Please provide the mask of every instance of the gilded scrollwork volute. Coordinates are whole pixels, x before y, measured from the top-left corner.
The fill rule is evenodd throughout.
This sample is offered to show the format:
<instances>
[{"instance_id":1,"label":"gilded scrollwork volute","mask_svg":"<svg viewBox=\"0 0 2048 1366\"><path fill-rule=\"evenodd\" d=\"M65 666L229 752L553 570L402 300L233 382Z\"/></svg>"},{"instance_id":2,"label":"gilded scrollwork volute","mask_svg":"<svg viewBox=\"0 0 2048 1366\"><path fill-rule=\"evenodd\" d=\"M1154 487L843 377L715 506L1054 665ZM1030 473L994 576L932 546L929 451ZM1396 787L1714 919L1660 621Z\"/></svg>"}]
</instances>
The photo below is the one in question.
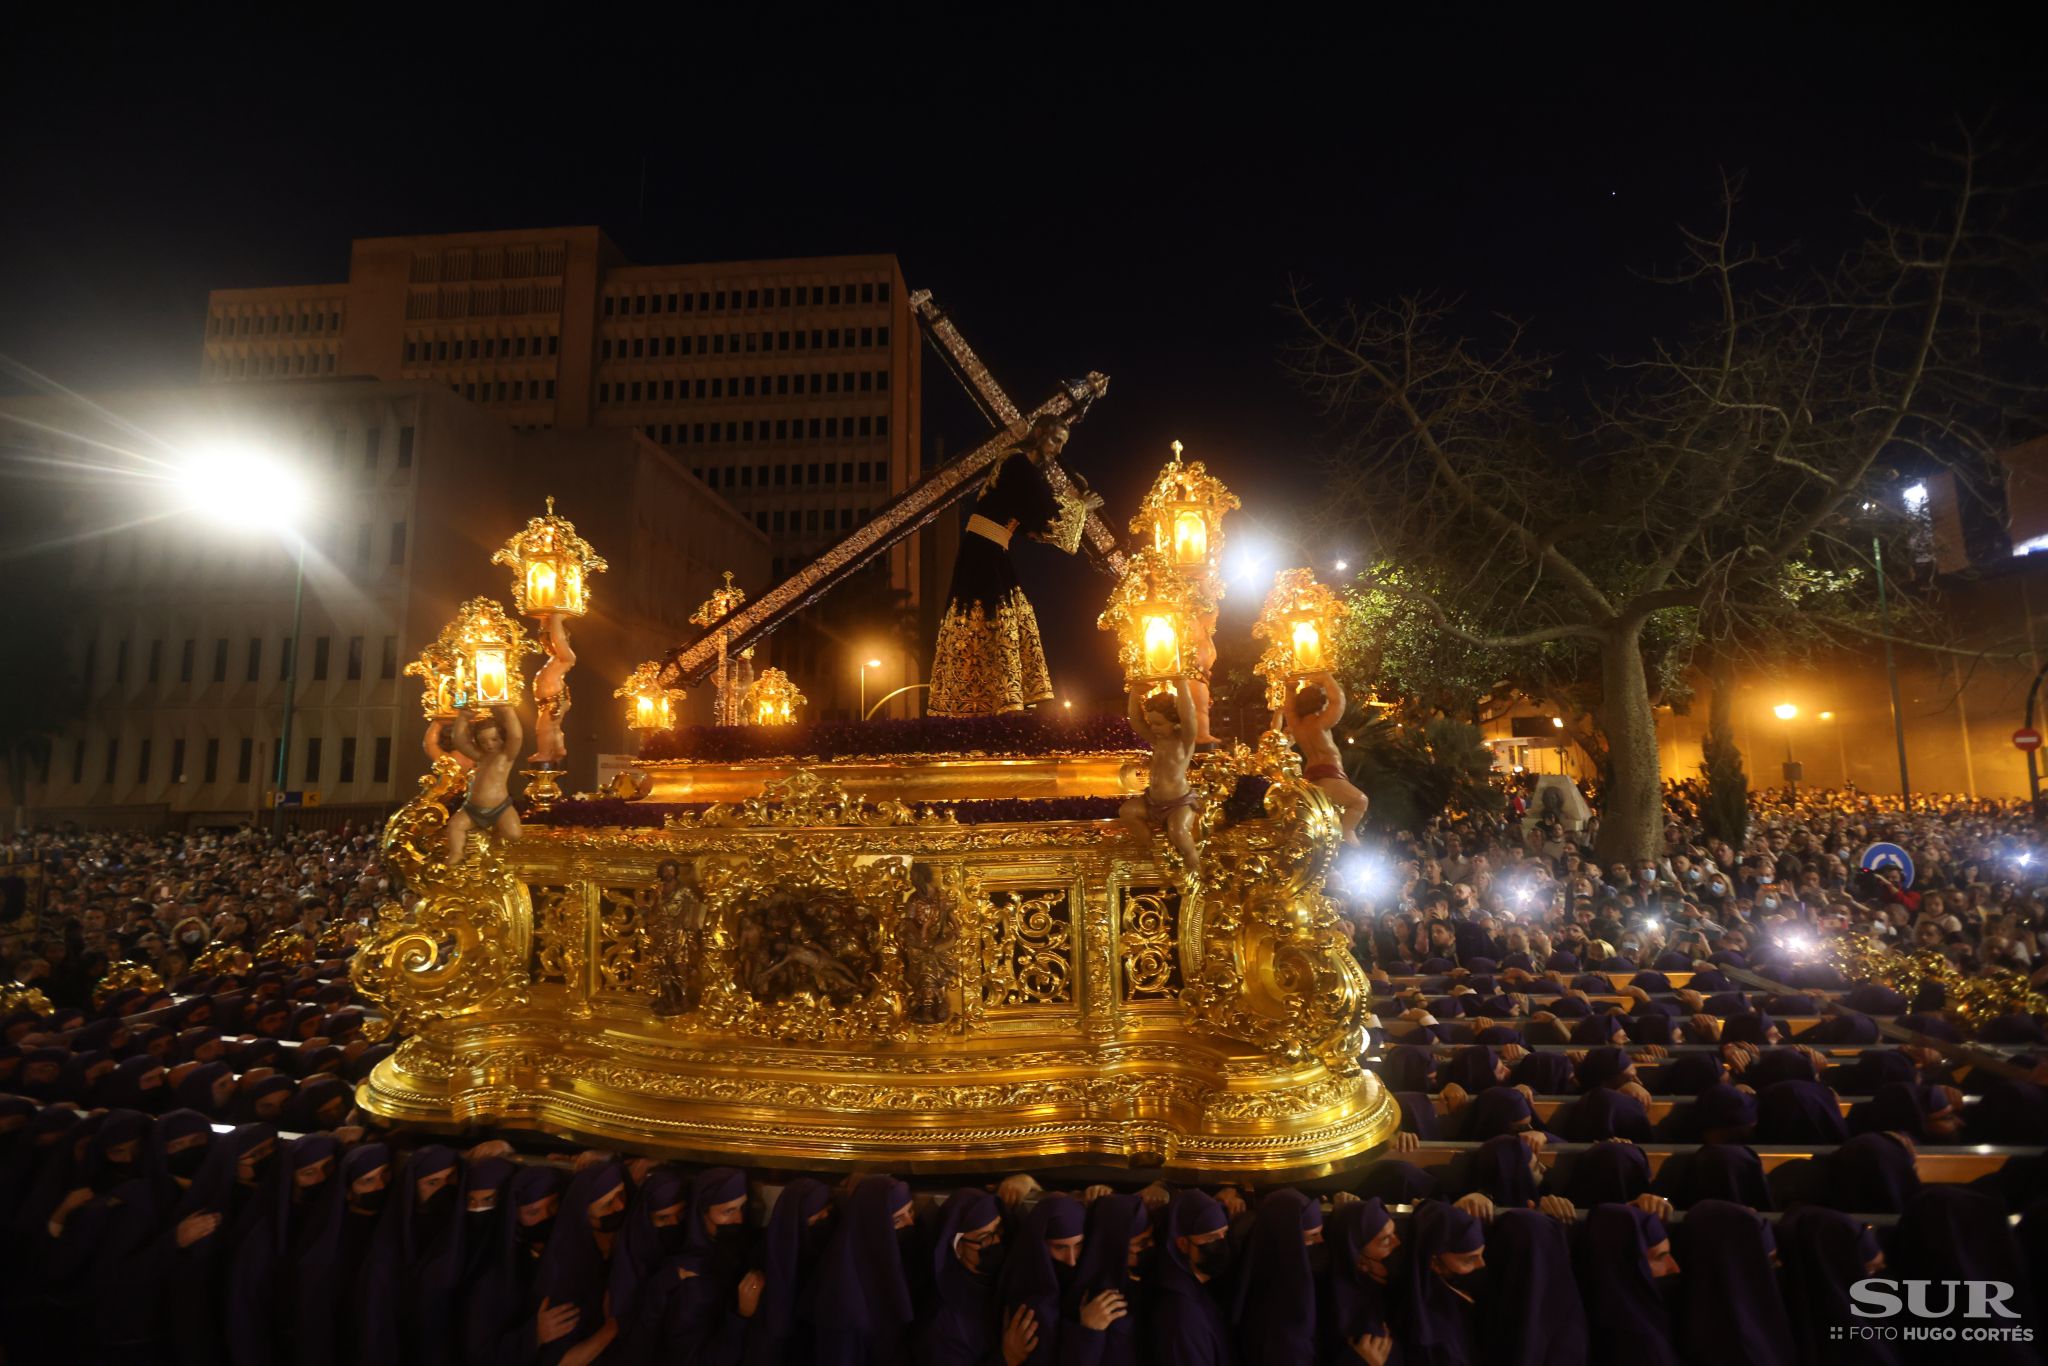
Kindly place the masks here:
<instances>
[{"instance_id":1,"label":"gilded scrollwork volute","mask_svg":"<svg viewBox=\"0 0 2048 1366\"><path fill-rule=\"evenodd\" d=\"M408 1034L434 1022L514 1004L525 996L531 936L531 904L527 888L504 862L487 832L471 833L462 860L451 868L444 860L447 802L463 793L467 779L455 758L442 756L422 780L420 793L387 823L382 855L395 880L415 897L409 909L400 902L385 902L354 956L350 974L357 989L382 1012L381 1034Z\"/></svg>"},{"instance_id":2,"label":"gilded scrollwork volute","mask_svg":"<svg viewBox=\"0 0 2048 1366\"><path fill-rule=\"evenodd\" d=\"M1211 831L1216 810L1205 811L1202 868L1192 896L1185 896L1180 932L1185 987L1181 998L1197 1027L1253 1044L1288 1062L1318 1061L1341 1075L1357 1073L1365 1041L1367 982L1322 888L1342 835L1336 808L1322 792L1299 777L1299 767L1263 750L1257 755L1238 750L1231 760L1270 780L1261 822Z\"/></svg>"}]
</instances>

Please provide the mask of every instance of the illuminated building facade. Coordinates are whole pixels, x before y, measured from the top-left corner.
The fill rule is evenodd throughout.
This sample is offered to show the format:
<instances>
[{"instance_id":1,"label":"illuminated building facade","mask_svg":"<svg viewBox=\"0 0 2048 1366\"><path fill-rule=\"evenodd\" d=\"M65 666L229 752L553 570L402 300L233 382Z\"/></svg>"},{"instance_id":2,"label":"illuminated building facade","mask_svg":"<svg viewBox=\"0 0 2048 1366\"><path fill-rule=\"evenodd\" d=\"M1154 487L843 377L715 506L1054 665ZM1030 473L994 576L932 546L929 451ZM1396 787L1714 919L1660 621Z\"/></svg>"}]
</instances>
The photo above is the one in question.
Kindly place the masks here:
<instances>
[{"instance_id":1,"label":"illuminated building facade","mask_svg":"<svg viewBox=\"0 0 2048 1366\"><path fill-rule=\"evenodd\" d=\"M486 594L510 605L508 570L490 567L490 553L543 508L549 494L613 565L590 586L595 609L574 628L579 696L567 718L570 791L591 786L597 754L633 752L610 688L659 643L688 636L687 615L730 570L758 580L770 573L769 537L662 448L632 429L518 432L442 385L414 380L332 383L320 380L0 402L0 432L12 460L108 466L123 449L168 462L218 443L249 447L293 465L313 490L306 534L304 607L286 788L319 803L297 819L375 818L412 795L424 766L419 685L401 672L466 599ZM277 535L225 529L185 509L162 482L87 480L32 484L0 514L10 544L45 546L32 572L70 626L63 639L37 643L62 658L81 703L26 792L35 817L149 825L235 822L265 808L274 784L293 617L294 553ZM709 690L681 704L682 725L709 720Z\"/></svg>"},{"instance_id":2,"label":"illuminated building facade","mask_svg":"<svg viewBox=\"0 0 2048 1366\"><path fill-rule=\"evenodd\" d=\"M597 227L357 239L345 284L213 291L209 303L200 375L210 384L361 377L440 384L520 432L629 428L658 445L755 524L772 545L768 575L742 585L755 593L827 548L920 477L920 351L900 266L891 254L658 266L632 264ZM873 643L841 638L827 622L811 619L782 632L767 648L775 662L800 676L832 715L851 703L849 661ZM949 568L935 532L910 538L890 553L883 590L913 613ZM922 672L907 656L889 671L906 681Z\"/></svg>"}]
</instances>

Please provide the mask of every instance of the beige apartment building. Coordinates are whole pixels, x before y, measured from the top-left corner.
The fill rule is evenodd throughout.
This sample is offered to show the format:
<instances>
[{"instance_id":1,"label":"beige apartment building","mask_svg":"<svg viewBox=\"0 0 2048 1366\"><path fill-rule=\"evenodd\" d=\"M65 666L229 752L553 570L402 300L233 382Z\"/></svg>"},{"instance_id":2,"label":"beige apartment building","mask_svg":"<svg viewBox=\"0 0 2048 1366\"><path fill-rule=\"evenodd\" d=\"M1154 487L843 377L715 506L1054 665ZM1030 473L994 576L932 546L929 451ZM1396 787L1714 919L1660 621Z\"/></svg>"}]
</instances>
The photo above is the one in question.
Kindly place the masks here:
<instances>
[{"instance_id":1,"label":"beige apartment building","mask_svg":"<svg viewBox=\"0 0 2048 1366\"><path fill-rule=\"evenodd\" d=\"M362 239L353 243L346 282L214 291L209 302L200 375L210 384L358 377L439 385L519 433L630 430L657 446L748 520L770 543L767 570L740 585L756 594L860 524L920 477L920 350L900 266L891 254L657 266L630 263L600 229L588 227ZM857 655L888 655L869 683L884 689L922 677L915 643L856 639L814 611L765 645L766 658L797 676L822 715L852 708ZM952 538L931 530L893 548L879 586L912 612L942 596Z\"/></svg>"}]
</instances>

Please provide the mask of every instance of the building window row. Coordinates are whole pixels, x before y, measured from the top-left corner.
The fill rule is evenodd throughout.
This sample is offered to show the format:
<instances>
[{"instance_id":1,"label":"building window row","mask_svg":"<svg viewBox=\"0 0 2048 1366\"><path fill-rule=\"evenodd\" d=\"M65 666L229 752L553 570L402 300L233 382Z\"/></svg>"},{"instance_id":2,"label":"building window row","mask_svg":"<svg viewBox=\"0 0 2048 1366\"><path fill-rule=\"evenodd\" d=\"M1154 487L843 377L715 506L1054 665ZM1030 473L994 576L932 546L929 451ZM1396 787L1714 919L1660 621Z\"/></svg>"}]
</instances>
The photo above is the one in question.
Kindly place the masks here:
<instances>
[{"instance_id":1,"label":"building window row","mask_svg":"<svg viewBox=\"0 0 2048 1366\"><path fill-rule=\"evenodd\" d=\"M888 348L891 329L882 327L800 329L736 333L696 333L633 337L606 337L600 341L600 360L656 359L694 356Z\"/></svg>"},{"instance_id":2,"label":"building window row","mask_svg":"<svg viewBox=\"0 0 2048 1366\"><path fill-rule=\"evenodd\" d=\"M551 242L497 247L458 247L414 254L409 266L409 282L414 283L433 283L510 278L561 276L565 267L567 251L565 242Z\"/></svg>"},{"instance_id":3,"label":"building window row","mask_svg":"<svg viewBox=\"0 0 2048 1366\"><path fill-rule=\"evenodd\" d=\"M215 685L230 683L231 638L217 636L211 644L209 682ZM366 676L366 636L352 636L345 639L344 678L357 682ZM260 682L266 650L262 636L248 636L240 682L251 684ZM178 651L177 682L189 685L197 680L200 639L184 638ZM328 681L332 662L334 637L322 636L314 640L311 681ZM377 677L382 680L396 680L399 670L397 636L382 636ZM148 642L146 684L155 685L161 682L165 641L158 639ZM82 656L81 673L83 686L89 696L96 684L97 640L87 640ZM126 684L130 644L126 639L117 642L112 684ZM288 636L280 641L277 679L282 682L290 671L293 641ZM406 524L397 522L393 529L393 564L402 560Z\"/></svg>"},{"instance_id":4,"label":"building window row","mask_svg":"<svg viewBox=\"0 0 2048 1366\"><path fill-rule=\"evenodd\" d=\"M752 311L765 308L826 307L889 302L891 288L889 282L868 282L860 284L792 286L705 291L667 290L655 286L647 290L606 294L603 304L603 316Z\"/></svg>"},{"instance_id":5,"label":"building window row","mask_svg":"<svg viewBox=\"0 0 2048 1366\"><path fill-rule=\"evenodd\" d=\"M336 357L335 352L313 353L299 351L288 354L268 354L256 356L214 357L207 359L203 367L203 377L214 379L256 378L327 374L335 373Z\"/></svg>"},{"instance_id":6,"label":"building window row","mask_svg":"<svg viewBox=\"0 0 2048 1366\"><path fill-rule=\"evenodd\" d=\"M234 781L239 784L272 781L276 775L280 741L273 739L268 744L269 761L260 774L256 767L256 742L246 736L238 741ZM328 777L323 737L311 736L303 741L302 760L295 777L310 787ZM359 778L357 737L341 737L333 778L338 785L354 784ZM370 782L383 785L391 780L392 738L385 735L373 738ZM161 775L174 783L193 781L194 776L187 767L187 741L181 736L171 739L168 769ZM218 737L207 737L203 747L203 766L196 781L207 786L221 781L221 746ZM156 776L153 738L143 737L135 746L134 782L146 785ZM120 780L123 749L121 737L110 737L105 741L103 782L112 785ZM85 782L88 741L80 739L73 742L70 782L77 787ZM47 767L41 779L48 783ZM295 776L287 772L288 783Z\"/></svg>"},{"instance_id":7,"label":"building window row","mask_svg":"<svg viewBox=\"0 0 2048 1366\"><path fill-rule=\"evenodd\" d=\"M829 534L849 532L869 519L870 509L832 508L820 509L814 508L803 510L759 510L752 513L752 519L758 530L769 534L782 533L794 534L805 533Z\"/></svg>"},{"instance_id":8,"label":"building window row","mask_svg":"<svg viewBox=\"0 0 2048 1366\"><path fill-rule=\"evenodd\" d=\"M601 381L598 388L600 402L667 402L772 397L834 396L843 394L888 392L889 371L836 371L795 374L729 376Z\"/></svg>"},{"instance_id":9,"label":"building window row","mask_svg":"<svg viewBox=\"0 0 2048 1366\"><path fill-rule=\"evenodd\" d=\"M208 318L207 333L208 337L244 337L262 335L316 334L339 331L341 315L338 309L309 312L303 309L230 315L214 314Z\"/></svg>"},{"instance_id":10,"label":"building window row","mask_svg":"<svg viewBox=\"0 0 2048 1366\"><path fill-rule=\"evenodd\" d=\"M522 360L554 357L558 354L559 338L553 334L538 335L516 334L508 336L437 338L414 337L404 341L403 358L407 364L424 364L501 359Z\"/></svg>"},{"instance_id":11,"label":"building window row","mask_svg":"<svg viewBox=\"0 0 2048 1366\"><path fill-rule=\"evenodd\" d=\"M549 401L555 398L556 380L524 379L450 382L449 388L470 401L480 403Z\"/></svg>"},{"instance_id":12,"label":"building window row","mask_svg":"<svg viewBox=\"0 0 2048 1366\"><path fill-rule=\"evenodd\" d=\"M641 429L648 438L665 445L811 441L853 439L886 439L889 432L888 415L843 418L758 420L699 423L671 423L645 424Z\"/></svg>"},{"instance_id":13,"label":"building window row","mask_svg":"<svg viewBox=\"0 0 2048 1366\"><path fill-rule=\"evenodd\" d=\"M868 485L888 480L887 461L832 461L789 464L695 467L692 473L710 488L732 491L801 486Z\"/></svg>"}]
</instances>

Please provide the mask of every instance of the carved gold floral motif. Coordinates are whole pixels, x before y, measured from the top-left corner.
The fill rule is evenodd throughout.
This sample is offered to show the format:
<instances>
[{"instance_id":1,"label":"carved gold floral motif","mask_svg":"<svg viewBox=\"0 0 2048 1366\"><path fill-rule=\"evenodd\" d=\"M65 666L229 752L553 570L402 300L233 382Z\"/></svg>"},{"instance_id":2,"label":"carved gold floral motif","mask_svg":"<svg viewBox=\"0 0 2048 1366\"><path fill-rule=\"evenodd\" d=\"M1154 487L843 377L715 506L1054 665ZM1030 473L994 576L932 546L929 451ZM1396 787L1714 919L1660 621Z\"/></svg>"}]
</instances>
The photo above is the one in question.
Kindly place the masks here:
<instances>
[{"instance_id":1,"label":"carved gold floral motif","mask_svg":"<svg viewBox=\"0 0 2048 1366\"><path fill-rule=\"evenodd\" d=\"M581 988L585 935L582 887L535 885L530 890L535 911L537 947L535 981L560 983Z\"/></svg>"},{"instance_id":2,"label":"carved gold floral motif","mask_svg":"<svg viewBox=\"0 0 2048 1366\"><path fill-rule=\"evenodd\" d=\"M1124 1000L1162 999L1177 996L1181 986L1176 939L1178 892L1170 889L1152 890L1124 889L1121 895L1120 941Z\"/></svg>"},{"instance_id":3,"label":"carved gold floral motif","mask_svg":"<svg viewBox=\"0 0 2048 1366\"><path fill-rule=\"evenodd\" d=\"M638 888L605 887L601 890L597 945L598 991L651 994L651 986L642 980L642 935L639 919Z\"/></svg>"},{"instance_id":4,"label":"carved gold floral motif","mask_svg":"<svg viewBox=\"0 0 2048 1366\"><path fill-rule=\"evenodd\" d=\"M385 865L418 897L409 911L400 903L385 903L352 960L351 975L358 991L381 1010L390 1031L403 1034L442 1019L522 1005L526 996L532 908L527 888L507 867L490 835L472 834L462 861L451 868L443 860L447 802L466 787L466 774L452 756L442 756L422 779L421 794L388 822L383 847Z\"/></svg>"},{"instance_id":5,"label":"carved gold floral motif","mask_svg":"<svg viewBox=\"0 0 2048 1366\"><path fill-rule=\"evenodd\" d=\"M1073 974L1070 957L1073 934L1067 891L1060 889L1040 893L996 892L984 903L982 918L982 1001L988 1007L1072 1004Z\"/></svg>"},{"instance_id":6,"label":"carved gold floral motif","mask_svg":"<svg viewBox=\"0 0 2048 1366\"><path fill-rule=\"evenodd\" d=\"M818 827L871 827L953 823L951 813L941 812L921 815L901 800L886 800L870 806L859 797L848 794L841 783L802 768L785 779L767 781L760 795L737 803L716 803L700 813L671 815L665 824L672 829L735 827L813 828Z\"/></svg>"}]
</instances>

